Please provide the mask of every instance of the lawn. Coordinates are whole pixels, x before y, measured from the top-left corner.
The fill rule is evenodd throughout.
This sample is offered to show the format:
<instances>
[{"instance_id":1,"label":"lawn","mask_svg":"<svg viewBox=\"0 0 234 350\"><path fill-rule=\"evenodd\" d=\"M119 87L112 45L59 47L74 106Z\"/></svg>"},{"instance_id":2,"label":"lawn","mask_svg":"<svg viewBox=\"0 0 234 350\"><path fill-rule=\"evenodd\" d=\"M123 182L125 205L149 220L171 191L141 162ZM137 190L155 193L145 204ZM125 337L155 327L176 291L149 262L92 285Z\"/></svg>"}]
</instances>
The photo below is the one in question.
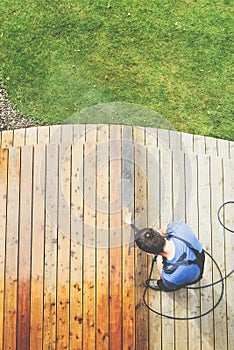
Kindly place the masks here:
<instances>
[{"instance_id":1,"label":"lawn","mask_svg":"<svg viewBox=\"0 0 234 350\"><path fill-rule=\"evenodd\" d=\"M61 123L76 115L76 121L83 123L116 123L157 127L159 114L171 127L181 131L212 136L234 140L233 89L232 53L233 49L233 6L231 1L213 0L183 0L179 1L149 0L138 1L134 0L97 1L79 0L39 0L1 0L0 44L1 78L6 87L10 99L23 114L32 116L42 122ZM113 105L122 107L121 113L111 111Z\"/></svg>"}]
</instances>

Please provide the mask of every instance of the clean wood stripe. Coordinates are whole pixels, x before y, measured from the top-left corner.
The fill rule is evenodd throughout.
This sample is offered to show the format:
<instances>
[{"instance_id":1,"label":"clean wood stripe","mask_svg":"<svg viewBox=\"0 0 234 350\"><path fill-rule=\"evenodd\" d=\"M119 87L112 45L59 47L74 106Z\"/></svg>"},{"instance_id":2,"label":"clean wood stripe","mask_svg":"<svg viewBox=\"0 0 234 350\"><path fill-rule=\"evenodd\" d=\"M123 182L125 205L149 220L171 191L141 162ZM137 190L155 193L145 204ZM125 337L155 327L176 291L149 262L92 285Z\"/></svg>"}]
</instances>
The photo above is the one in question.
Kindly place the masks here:
<instances>
[{"instance_id":1,"label":"clean wood stripe","mask_svg":"<svg viewBox=\"0 0 234 350\"><path fill-rule=\"evenodd\" d=\"M4 303L5 275L5 249L6 239L7 217L7 186L8 178L7 180L8 158L8 149L0 149L0 347L3 348L4 313Z\"/></svg>"},{"instance_id":2,"label":"clean wood stripe","mask_svg":"<svg viewBox=\"0 0 234 350\"><path fill-rule=\"evenodd\" d=\"M12 349L16 349L17 315L17 293L18 271L18 244L19 236L18 238L19 226L19 196L20 188L19 190L20 180L20 149L12 148L9 151L8 178L7 216L6 250L5 267L5 294L4 317L4 348Z\"/></svg>"},{"instance_id":3,"label":"clean wood stripe","mask_svg":"<svg viewBox=\"0 0 234 350\"><path fill-rule=\"evenodd\" d=\"M45 207L46 211L45 230L45 255L44 278L44 319L43 342L44 349L51 348L55 348L56 340L56 328L57 310L56 306L57 294L57 257L58 227L57 222L58 204L58 145L47 145L46 162L46 203Z\"/></svg>"},{"instance_id":4,"label":"clean wood stripe","mask_svg":"<svg viewBox=\"0 0 234 350\"><path fill-rule=\"evenodd\" d=\"M70 229L70 204L71 200L70 196L71 192L70 183L71 176L70 172L71 166L71 147L64 144L59 145L59 161L58 178L59 190L58 201L59 199L58 208L58 248L57 255L58 253L57 274L57 344L58 348L67 349L70 347L69 336L70 332L69 321L70 317L69 310L70 286L70 240L71 236Z\"/></svg>"},{"instance_id":5,"label":"clean wood stripe","mask_svg":"<svg viewBox=\"0 0 234 350\"><path fill-rule=\"evenodd\" d=\"M32 195L33 199L32 224L32 234L31 273L31 297L30 334L30 349L42 349L43 339L43 309L44 287L43 283L44 277L44 264L45 216L45 163L46 159L45 154L45 145L39 145L34 147L33 181Z\"/></svg>"},{"instance_id":6,"label":"clean wood stripe","mask_svg":"<svg viewBox=\"0 0 234 350\"><path fill-rule=\"evenodd\" d=\"M99 143L97 146L97 166L96 170L97 190L96 206L97 214L97 226L96 230L97 236L96 245L97 249L96 266L97 295L96 316L96 349L109 350L109 273L109 227L109 184L108 180L109 176L109 127L107 125L98 128L98 137Z\"/></svg>"},{"instance_id":7,"label":"clean wood stripe","mask_svg":"<svg viewBox=\"0 0 234 350\"><path fill-rule=\"evenodd\" d=\"M109 263L110 269L109 275L110 281L110 330L109 328L110 336L110 348L122 349L123 344L122 333L122 323L123 325L122 312L122 252L121 248L122 242L122 236L121 205L122 200L121 195L121 177L122 171L121 148L121 127L117 126L116 128L111 128L110 131L110 259Z\"/></svg>"},{"instance_id":8,"label":"clean wood stripe","mask_svg":"<svg viewBox=\"0 0 234 350\"><path fill-rule=\"evenodd\" d=\"M95 337L95 322L96 318L95 313L95 297L96 281L95 279L96 267L95 263L96 259L96 217L96 145L89 144L85 144L84 163L84 240L84 254L83 277L83 296L84 294L83 303L83 349L94 349L96 340Z\"/></svg>"},{"instance_id":9,"label":"clean wood stripe","mask_svg":"<svg viewBox=\"0 0 234 350\"><path fill-rule=\"evenodd\" d=\"M134 161L135 169L135 217L136 223L138 227L142 228L147 226L147 177L147 167L146 148L140 145L140 141L144 139L144 130L138 128L135 135L135 157ZM135 282L136 290L135 288L136 318L136 344L139 344L140 348L148 349L148 331L149 333L148 324L148 310L144 307L142 299L142 295L144 290L145 281L147 274L147 254L137 249L135 256Z\"/></svg>"},{"instance_id":10,"label":"clean wood stripe","mask_svg":"<svg viewBox=\"0 0 234 350\"><path fill-rule=\"evenodd\" d=\"M129 225L123 225L123 247L122 251L123 267L123 349L135 349L135 307L134 302L135 288L134 283L135 279L134 266L134 233L133 236ZM134 213L134 147L132 143L132 134L130 128L126 127L123 127L122 154L122 203L123 211L126 207L130 212Z\"/></svg>"},{"instance_id":11,"label":"clean wood stripe","mask_svg":"<svg viewBox=\"0 0 234 350\"><path fill-rule=\"evenodd\" d=\"M29 147L23 147L21 150L21 163L20 186L20 214L19 223L18 264L18 279L17 310L17 348L28 349L30 348L30 311L31 275L31 244L32 222L32 192L33 176L32 172L33 160L33 146Z\"/></svg>"},{"instance_id":12,"label":"clean wood stripe","mask_svg":"<svg viewBox=\"0 0 234 350\"><path fill-rule=\"evenodd\" d=\"M83 349L83 325L84 321L83 314L83 253L84 210L83 183L84 179L83 172L83 143L76 143L72 145L71 185L71 246L70 279L70 350Z\"/></svg>"}]
</instances>

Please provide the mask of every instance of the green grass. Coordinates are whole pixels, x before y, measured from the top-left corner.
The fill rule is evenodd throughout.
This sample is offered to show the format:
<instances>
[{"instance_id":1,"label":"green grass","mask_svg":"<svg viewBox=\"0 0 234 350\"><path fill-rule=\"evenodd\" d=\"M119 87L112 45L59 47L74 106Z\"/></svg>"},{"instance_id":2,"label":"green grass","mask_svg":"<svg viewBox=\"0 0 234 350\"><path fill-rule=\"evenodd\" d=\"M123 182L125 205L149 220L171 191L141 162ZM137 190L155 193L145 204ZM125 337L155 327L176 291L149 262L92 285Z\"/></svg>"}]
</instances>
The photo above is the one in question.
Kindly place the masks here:
<instances>
[{"instance_id":1,"label":"green grass","mask_svg":"<svg viewBox=\"0 0 234 350\"><path fill-rule=\"evenodd\" d=\"M1 5L0 53L1 69L1 76L10 98L21 112L34 117L43 122L56 123L63 122L76 113L78 122L100 123L105 122L151 126L157 126L157 115L160 114L174 128L181 131L218 137L234 140L234 117L232 113L233 77L232 70L233 34L232 29L233 9L231 1L211 0L194 1L190 0L173 1L145 0L141 2L134 0L97 1L79 0L56 0L50 1L40 0L2 0ZM125 103L135 111L135 105L142 106L143 113L118 114L114 113L109 117L104 113L88 113L96 105L103 106L111 102ZM85 108L86 113L78 113Z\"/></svg>"}]
</instances>

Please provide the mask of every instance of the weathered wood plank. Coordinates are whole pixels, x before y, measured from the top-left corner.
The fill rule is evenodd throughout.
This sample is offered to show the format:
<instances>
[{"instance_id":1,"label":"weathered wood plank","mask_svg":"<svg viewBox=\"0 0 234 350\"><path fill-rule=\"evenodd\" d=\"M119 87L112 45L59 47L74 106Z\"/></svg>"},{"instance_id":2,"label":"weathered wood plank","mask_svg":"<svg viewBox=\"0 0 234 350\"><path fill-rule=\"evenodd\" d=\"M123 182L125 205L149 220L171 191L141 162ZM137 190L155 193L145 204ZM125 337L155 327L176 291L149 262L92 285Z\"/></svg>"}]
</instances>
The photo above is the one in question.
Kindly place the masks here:
<instances>
[{"instance_id":1,"label":"weathered wood plank","mask_svg":"<svg viewBox=\"0 0 234 350\"><path fill-rule=\"evenodd\" d=\"M234 295L233 291L234 281L234 273L226 280L227 314L227 326L228 332L227 334L228 350L234 348L234 311L233 307L234 303ZM234 200L234 164L233 160L229 160L225 159L223 162L224 180L224 202ZM233 259L234 235L227 231L225 231L225 254L226 274L230 273L233 269ZM225 206L224 213L224 222L225 226L233 230L234 228L234 219L233 212L234 204L230 204Z\"/></svg>"},{"instance_id":2,"label":"weathered wood plank","mask_svg":"<svg viewBox=\"0 0 234 350\"><path fill-rule=\"evenodd\" d=\"M134 270L134 233L132 233L129 225L123 225L123 247L122 251L123 257L123 303L123 349L136 349L135 340L135 306L133 302L135 296L134 277L135 277ZM122 207L127 209L134 214L134 147L132 143L132 133L126 131L124 126L123 129L123 135L125 135L122 142Z\"/></svg>"},{"instance_id":3,"label":"weathered wood plank","mask_svg":"<svg viewBox=\"0 0 234 350\"><path fill-rule=\"evenodd\" d=\"M197 198L198 192L197 166L197 157L193 152L185 155L185 188L186 210L186 221L193 231L198 238L198 202ZM201 348L201 339L200 318L193 320L189 321L188 326L188 349L197 350ZM188 290L188 317L195 317L199 316L200 312L200 290L194 289L196 290Z\"/></svg>"},{"instance_id":4,"label":"weathered wood plank","mask_svg":"<svg viewBox=\"0 0 234 350\"><path fill-rule=\"evenodd\" d=\"M66 144L71 144L73 141L73 125L71 124L63 124L61 127L61 142L65 143Z\"/></svg>"},{"instance_id":5,"label":"weathered wood plank","mask_svg":"<svg viewBox=\"0 0 234 350\"><path fill-rule=\"evenodd\" d=\"M181 133L181 146L183 151L187 153L193 152L194 148L193 147L193 137L194 135L186 133Z\"/></svg>"},{"instance_id":6,"label":"weathered wood plank","mask_svg":"<svg viewBox=\"0 0 234 350\"><path fill-rule=\"evenodd\" d=\"M83 314L83 300L82 296L83 292L83 225L84 219L83 184L83 144L78 142L72 145L72 162L71 171L72 175L71 180L71 243L70 292L70 350L83 349L83 323L84 319Z\"/></svg>"},{"instance_id":7,"label":"weathered wood plank","mask_svg":"<svg viewBox=\"0 0 234 350\"><path fill-rule=\"evenodd\" d=\"M109 312L109 236L108 229L109 231L109 184L108 180L109 174L109 145L108 124L98 129L98 140L99 142L97 146L97 197L96 201L97 209L97 253L96 268L97 288L96 327L96 349L109 350L109 322L108 318Z\"/></svg>"},{"instance_id":8,"label":"weathered wood plank","mask_svg":"<svg viewBox=\"0 0 234 350\"><path fill-rule=\"evenodd\" d=\"M37 137L38 127L29 127L31 128L26 128L25 141L25 145L36 145L37 143Z\"/></svg>"},{"instance_id":9,"label":"weathered wood plank","mask_svg":"<svg viewBox=\"0 0 234 350\"><path fill-rule=\"evenodd\" d=\"M159 150L154 146L149 146L147 154L147 173L148 187L147 191L148 203L148 226L153 227L156 231L161 227L160 212L160 171L161 173L160 164L160 157ZM149 312L149 349L160 350L162 349L161 338L161 317L157 315L152 312ZM153 291L150 289L148 289L149 301L150 306L158 312L162 311L161 310L161 293ZM155 264L152 276L155 279L159 279L157 269ZM149 269L151 266L151 258L150 260Z\"/></svg>"},{"instance_id":10,"label":"weathered wood plank","mask_svg":"<svg viewBox=\"0 0 234 350\"><path fill-rule=\"evenodd\" d=\"M50 126L49 135L49 142L52 144L57 144L61 142L62 140L62 125L52 125Z\"/></svg>"},{"instance_id":11,"label":"weathered wood plank","mask_svg":"<svg viewBox=\"0 0 234 350\"><path fill-rule=\"evenodd\" d=\"M20 146L24 146L25 144L26 129L24 128L20 128L22 129L15 129L14 131L13 142L13 146L16 147Z\"/></svg>"},{"instance_id":12,"label":"weathered wood plank","mask_svg":"<svg viewBox=\"0 0 234 350\"><path fill-rule=\"evenodd\" d=\"M49 143L50 135L50 127L46 125L47 126L42 126L38 128L38 136L37 140L38 144L47 144Z\"/></svg>"},{"instance_id":13,"label":"weathered wood plank","mask_svg":"<svg viewBox=\"0 0 234 350\"><path fill-rule=\"evenodd\" d=\"M169 134L169 130L159 129L158 130L158 148L161 149L168 150L170 147L170 141Z\"/></svg>"},{"instance_id":14,"label":"weathered wood plank","mask_svg":"<svg viewBox=\"0 0 234 350\"><path fill-rule=\"evenodd\" d=\"M84 142L85 140L85 126L84 124L78 125L80 124L74 124L74 135L73 142Z\"/></svg>"},{"instance_id":15,"label":"weathered wood plank","mask_svg":"<svg viewBox=\"0 0 234 350\"><path fill-rule=\"evenodd\" d=\"M97 140L97 125L95 124L86 124L85 129L85 141L88 142L96 142Z\"/></svg>"},{"instance_id":16,"label":"weathered wood plank","mask_svg":"<svg viewBox=\"0 0 234 350\"><path fill-rule=\"evenodd\" d=\"M162 169L160 182L161 186L160 200L161 206L161 222L163 227L173 220L172 203L172 157L171 152L169 152L165 149L161 149L160 153L161 169ZM174 349L175 340L174 333L175 335L174 321L170 319L164 318L162 320L162 349L167 348ZM174 317L174 292L168 293L162 293L162 297L161 306L162 313Z\"/></svg>"},{"instance_id":17,"label":"weathered wood plank","mask_svg":"<svg viewBox=\"0 0 234 350\"><path fill-rule=\"evenodd\" d=\"M158 129L152 128L146 128L145 140L145 144L148 146L152 146L157 147L158 145Z\"/></svg>"},{"instance_id":18,"label":"weathered wood plank","mask_svg":"<svg viewBox=\"0 0 234 350\"><path fill-rule=\"evenodd\" d=\"M170 149L173 150L181 150L182 146L181 141L182 143L181 138L181 133L177 132L179 131L173 130L169 130L170 145Z\"/></svg>"},{"instance_id":19,"label":"weathered wood plank","mask_svg":"<svg viewBox=\"0 0 234 350\"><path fill-rule=\"evenodd\" d=\"M230 155L229 142L226 140L221 139L217 139L217 155L220 157L226 158L226 159L230 158Z\"/></svg>"},{"instance_id":20,"label":"weathered wood plank","mask_svg":"<svg viewBox=\"0 0 234 350\"><path fill-rule=\"evenodd\" d=\"M205 137L200 135L194 135L193 138L194 143L193 150L195 153L200 154L205 154Z\"/></svg>"},{"instance_id":21,"label":"weathered wood plank","mask_svg":"<svg viewBox=\"0 0 234 350\"><path fill-rule=\"evenodd\" d=\"M44 291L43 287L44 269L44 248L45 216L45 145L38 145L34 147L33 181L32 196L33 200L32 223L32 253L31 262L32 266L31 271L31 296L30 333L30 349L42 349L43 339L43 297Z\"/></svg>"},{"instance_id":22,"label":"weathered wood plank","mask_svg":"<svg viewBox=\"0 0 234 350\"><path fill-rule=\"evenodd\" d=\"M218 152L217 151L217 139L210 137L205 137L205 148L206 154L213 156L217 156Z\"/></svg>"},{"instance_id":23,"label":"weathered wood plank","mask_svg":"<svg viewBox=\"0 0 234 350\"><path fill-rule=\"evenodd\" d=\"M121 175L122 171L121 158L121 126L117 126L114 128L110 128L110 264L110 315L110 348L121 349L123 344L122 335L122 268L121 264L122 262L122 253L121 249L122 239L122 233L121 226L122 228L121 215Z\"/></svg>"},{"instance_id":24,"label":"weathered wood plank","mask_svg":"<svg viewBox=\"0 0 234 350\"><path fill-rule=\"evenodd\" d=\"M184 171L185 167L185 157L184 153L177 151L172 151L173 159L173 170L172 168L173 178L173 221L177 222L181 221L185 221L186 202L185 193L185 175ZM186 289L182 288L175 293L175 317L183 318L187 318L187 300L188 294ZM184 347L184 344L187 344L188 340L188 335L187 320L177 320L175 323L175 347L179 349ZM183 332L180 330L183 329Z\"/></svg>"},{"instance_id":25,"label":"weathered wood plank","mask_svg":"<svg viewBox=\"0 0 234 350\"><path fill-rule=\"evenodd\" d=\"M18 243L19 239L18 235L19 229L19 195L20 173L20 149L12 148L9 151L8 180L7 211L6 255L5 262L5 294L4 317L4 349L16 349L17 327L17 292L18 270Z\"/></svg>"},{"instance_id":26,"label":"weathered wood plank","mask_svg":"<svg viewBox=\"0 0 234 350\"><path fill-rule=\"evenodd\" d=\"M211 238L212 254L215 259L218 263L223 275L225 275L225 233L222 227L219 223L217 219L217 211L223 200L223 184L224 180L223 175L222 158L212 157L210 166L211 194L211 222L212 234ZM215 347L218 348L227 349L227 328L226 322L222 322L222 327L220 327L220 320L227 320L226 309L226 299L224 295L219 306L215 309L214 314L214 325ZM222 283L214 286L214 304L217 302L221 293ZM213 280L216 281L220 280L220 275L217 270L217 269L213 264Z\"/></svg>"},{"instance_id":27,"label":"weathered wood plank","mask_svg":"<svg viewBox=\"0 0 234 350\"><path fill-rule=\"evenodd\" d=\"M144 129L138 129L135 138L135 158L134 162L135 168L135 216L136 223L138 227L142 228L147 226L147 207L148 209L147 200L147 169L146 148L141 143L144 138ZM148 269L147 254L138 249L137 248L135 255L135 288L136 286L135 292L136 314L135 313L136 323L136 344L139 349L149 349L148 338L148 311L145 307L143 303L142 297L144 290Z\"/></svg>"},{"instance_id":28,"label":"weathered wood plank","mask_svg":"<svg viewBox=\"0 0 234 350\"><path fill-rule=\"evenodd\" d=\"M32 222L32 183L33 171L32 173L33 165L33 146L21 147L21 163L20 186L20 210L19 227L18 272L17 318L17 348L21 348L26 350L30 348L30 303L31 281L31 244Z\"/></svg>"},{"instance_id":29,"label":"weathered wood plank","mask_svg":"<svg viewBox=\"0 0 234 350\"><path fill-rule=\"evenodd\" d=\"M96 287L95 283L96 263L96 227L95 229L96 221L96 144L85 144L84 173L84 204L85 202L84 211L84 248L83 283L83 313L84 317L83 322L83 349L91 349L95 348L95 319L96 315L95 310L96 307L95 302L95 291Z\"/></svg>"},{"instance_id":30,"label":"weathered wood plank","mask_svg":"<svg viewBox=\"0 0 234 350\"><path fill-rule=\"evenodd\" d=\"M211 237L211 228L210 195L210 160L209 156L198 155L198 206L199 234L199 238L203 245L204 249L208 251L212 254ZM212 311L205 317L201 319L202 345L205 348L214 348L214 336L213 332L214 322L214 315ZM206 288L201 291L201 314L212 308L213 304L213 287L209 288ZM204 268L203 283L207 284L212 282L212 261L207 258L206 263Z\"/></svg>"},{"instance_id":31,"label":"weathered wood plank","mask_svg":"<svg viewBox=\"0 0 234 350\"><path fill-rule=\"evenodd\" d=\"M57 223L58 201L58 145L47 144L46 165L46 204L45 208L46 212L45 225L45 255L44 278L44 318L43 323L44 327L43 336L43 345L45 349L55 349L56 345L56 324L57 312L56 308L57 292L57 250L58 236L57 232L58 230Z\"/></svg>"},{"instance_id":32,"label":"weathered wood plank","mask_svg":"<svg viewBox=\"0 0 234 350\"><path fill-rule=\"evenodd\" d=\"M4 299L5 277L5 250L6 238L7 216L7 181L8 159L8 149L0 149L0 347L3 347L3 337L4 315Z\"/></svg>"},{"instance_id":33,"label":"weathered wood plank","mask_svg":"<svg viewBox=\"0 0 234 350\"><path fill-rule=\"evenodd\" d=\"M69 349L70 345L70 339L69 335L70 331L69 322L70 315L69 311L70 283L70 210L70 188L71 150L71 146L64 144L60 144L59 149L59 161L58 176L59 190L58 201L59 199L58 208L58 249L57 253L58 257L57 272L57 333L56 337L57 341L57 347L61 349Z\"/></svg>"}]
</instances>

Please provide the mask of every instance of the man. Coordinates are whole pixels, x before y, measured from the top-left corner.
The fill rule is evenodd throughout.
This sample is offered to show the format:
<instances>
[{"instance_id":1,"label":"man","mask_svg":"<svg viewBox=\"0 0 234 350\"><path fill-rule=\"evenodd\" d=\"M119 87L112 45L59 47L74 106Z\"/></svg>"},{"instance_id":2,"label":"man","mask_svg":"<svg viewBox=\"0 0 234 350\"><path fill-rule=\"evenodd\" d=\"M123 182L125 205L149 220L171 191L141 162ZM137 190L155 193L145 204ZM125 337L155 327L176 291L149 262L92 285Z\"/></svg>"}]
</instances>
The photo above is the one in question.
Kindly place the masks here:
<instances>
[{"instance_id":1,"label":"man","mask_svg":"<svg viewBox=\"0 0 234 350\"><path fill-rule=\"evenodd\" d=\"M160 278L159 280L150 279L146 281L147 285L154 290L173 291L177 290L187 285L196 283L202 278L205 258L201 243L198 240L193 232L187 224L183 222L178 222L170 223L166 228L162 228L159 232L149 228L139 230L129 219L129 215L127 215L125 219L126 223L130 224L135 231L136 241L137 246L148 254L153 255L157 257L157 265Z\"/></svg>"}]
</instances>

